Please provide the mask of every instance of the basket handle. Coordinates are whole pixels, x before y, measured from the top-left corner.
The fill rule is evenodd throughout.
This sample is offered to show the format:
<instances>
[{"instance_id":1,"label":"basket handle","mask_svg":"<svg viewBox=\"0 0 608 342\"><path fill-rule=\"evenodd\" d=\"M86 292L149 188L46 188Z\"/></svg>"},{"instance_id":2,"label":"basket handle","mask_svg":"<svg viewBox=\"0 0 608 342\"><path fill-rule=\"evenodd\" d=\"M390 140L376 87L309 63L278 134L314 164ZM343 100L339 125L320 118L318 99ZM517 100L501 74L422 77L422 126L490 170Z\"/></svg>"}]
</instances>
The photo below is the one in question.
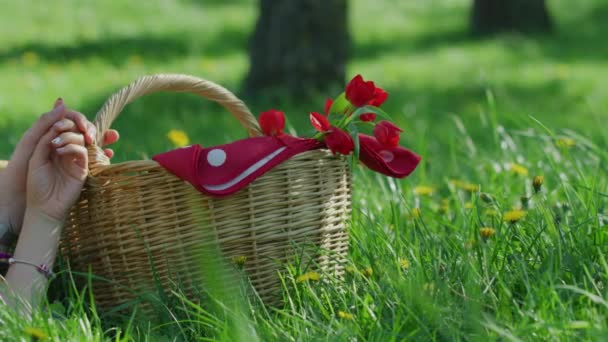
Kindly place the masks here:
<instances>
[{"instance_id":1,"label":"basket handle","mask_svg":"<svg viewBox=\"0 0 608 342\"><path fill-rule=\"evenodd\" d=\"M94 145L89 148L89 167L99 164L106 165L110 163L100 148L104 134L109 129L124 107L138 98L145 95L161 91L190 92L218 103L226 109L241 123L251 136L258 136L262 135L257 121L245 104L232 93L223 87L207 80L188 75L174 74L156 74L142 77L129 85L123 88L108 99L96 116L94 123L97 129L97 140Z\"/></svg>"}]
</instances>

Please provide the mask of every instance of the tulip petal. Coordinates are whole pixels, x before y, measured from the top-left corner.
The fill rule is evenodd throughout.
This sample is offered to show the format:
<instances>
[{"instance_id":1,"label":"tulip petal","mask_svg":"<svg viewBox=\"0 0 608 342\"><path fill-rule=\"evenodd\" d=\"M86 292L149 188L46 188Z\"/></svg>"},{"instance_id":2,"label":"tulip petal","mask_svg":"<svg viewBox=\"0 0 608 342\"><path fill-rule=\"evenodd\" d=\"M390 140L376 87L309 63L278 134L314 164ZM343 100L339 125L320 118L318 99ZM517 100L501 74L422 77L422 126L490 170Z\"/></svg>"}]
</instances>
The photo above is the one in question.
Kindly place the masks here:
<instances>
[{"instance_id":1,"label":"tulip petal","mask_svg":"<svg viewBox=\"0 0 608 342\"><path fill-rule=\"evenodd\" d=\"M325 104L324 111L325 109L325 114L326 116L330 114L329 113L330 109L333 104L333 99L329 98L327 98Z\"/></svg>"},{"instance_id":2,"label":"tulip petal","mask_svg":"<svg viewBox=\"0 0 608 342\"><path fill-rule=\"evenodd\" d=\"M359 116L359 119L364 122L371 122L375 120L376 118L376 114L374 113L364 113Z\"/></svg>"},{"instance_id":3,"label":"tulip petal","mask_svg":"<svg viewBox=\"0 0 608 342\"><path fill-rule=\"evenodd\" d=\"M381 88L380 87L376 87L374 91L374 98L368 104L376 107L379 107L386 101L388 97L388 93Z\"/></svg>"},{"instance_id":4,"label":"tulip petal","mask_svg":"<svg viewBox=\"0 0 608 342\"><path fill-rule=\"evenodd\" d=\"M258 120L260 127L263 133L268 136L278 136L283 134L283 130L285 125L285 120L284 113L280 111L273 109L261 113Z\"/></svg>"},{"instance_id":5,"label":"tulip petal","mask_svg":"<svg viewBox=\"0 0 608 342\"><path fill-rule=\"evenodd\" d=\"M395 147L399 144L400 134L403 130L389 121L381 120L374 128L373 133L378 142L383 145L389 147Z\"/></svg>"},{"instance_id":6,"label":"tulip petal","mask_svg":"<svg viewBox=\"0 0 608 342\"><path fill-rule=\"evenodd\" d=\"M311 123L316 130L320 132L326 132L331 126L326 116L323 115L317 112L311 112L310 115L310 119Z\"/></svg>"},{"instance_id":7,"label":"tulip petal","mask_svg":"<svg viewBox=\"0 0 608 342\"><path fill-rule=\"evenodd\" d=\"M374 97L374 93L376 88L373 81L364 81L361 75L356 75L347 85L345 89L345 94L346 98L353 106L358 107L363 106L371 101Z\"/></svg>"},{"instance_id":8,"label":"tulip petal","mask_svg":"<svg viewBox=\"0 0 608 342\"><path fill-rule=\"evenodd\" d=\"M334 154L339 153L345 155L350 154L354 149L354 142L351 136L346 132L336 127L332 126L324 138L324 141L327 146L332 152Z\"/></svg>"},{"instance_id":9,"label":"tulip petal","mask_svg":"<svg viewBox=\"0 0 608 342\"><path fill-rule=\"evenodd\" d=\"M374 137L367 135L359 134L360 152L359 159L369 168L385 175L397 178L404 178L413 172L421 160L421 157L409 150L399 146L393 147L384 146L377 141Z\"/></svg>"}]
</instances>

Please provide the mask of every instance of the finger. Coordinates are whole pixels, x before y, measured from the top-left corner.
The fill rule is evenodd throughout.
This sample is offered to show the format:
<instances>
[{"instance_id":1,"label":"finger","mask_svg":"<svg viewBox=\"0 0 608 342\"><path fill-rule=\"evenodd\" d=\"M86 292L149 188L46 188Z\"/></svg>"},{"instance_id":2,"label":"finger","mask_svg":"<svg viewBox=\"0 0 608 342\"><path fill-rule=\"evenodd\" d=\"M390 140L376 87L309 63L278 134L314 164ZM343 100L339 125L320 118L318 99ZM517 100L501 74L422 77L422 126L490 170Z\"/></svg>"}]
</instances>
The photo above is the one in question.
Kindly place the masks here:
<instances>
[{"instance_id":1,"label":"finger","mask_svg":"<svg viewBox=\"0 0 608 342\"><path fill-rule=\"evenodd\" d=\"M33 152L29 161L29 165L30 169L34 169L43 165L50 160L50 157L52 149L51 141L57 137L61 132L57 132L58 128L53 126L40 138Z\"/></svg>"},{"instance_id":2,"label":"finger","mask_svg":"<svg viewBox=\"0 0 608 342\"><path fill-rule=\"evenodd\" d=\"M77 131L77 128L75 122L69 119L65 118L60 120L53 124L52 129L54 129L57 134L58 135L62 133L62 132L71 131Z\"/></svg>"},{"instance_id":3,"label":"finger","mask_svg":"<svg viewBox=\"0 0 608 342\"><path fill-rule=\"evenodd\" d=\"M113 158L114 154L114 151L111 149L108 148L104 149L104 151L105 155L109 158Z\"/></svg>"},{"instance_id":4,"label":"finger","mask_svg":"<svg viewBox=\"0 0 608 342\"><path fill-rule=\"evenodd\" d=\"M89 139L90 140L86 143L91 144L96 141L97 132L96 128L91 122L87 120L86 122L87 130L87 134L84 136L86 137L87 135Z\"/></svg>"},{"instance_id":5,"label":"finger","mask_svg":"<svg viewBox=\"0 0 608 342\"><path fill-rule=\"evenodd\" d=\"M103 145L104 146L112 144L119 140L119 135L118 131L114 130L115 129L110 129L104 134Z\"/></svg>"},{"instance_id":6,"label":"finger","mask_svg":"<svg viewBox=\"0 0 608 342\"><path fill-rule=\"evenodd\" d=\"M81 170L74 170L72 169L69 171L73 171L72 176L81 179L81 175L86 177L86 171L88 160L88 155L87 150L84 146L75 144L69 144L54 150L58 155L62 157L70 157L71 159Z\"/></svg>"},{"instance_id":7,"label":"finger","mask_svg":"<svg viewBox=\"0 0 608 342\"><path fill-rule=\"evenodd\" d=\"M49 129L53 124L65 116L65 107L62 102L59 98L56 102L61 102L60 104L56 106L53 110L42 115L30 129L27 130L15 148L10 165L19 169L24 169L31 157L40 139Z\"/></svg>"},{"instance_id":8,"label":"finger","mask_svg":"<svg viewBox=\"0 0 608 342\"><path fill-rule=\"evenodd\" d=\"M66 117L74 121L79 129L81 133L85 134L85 140L89 145L94 141L96 134L95 126L91 124L83 114L72 110L67 110Z\"/></svg>"},{"instance_id":9,"label":"finger","mask_svg":"<svg viewBox=\"0 0 608 342\"><path fill-rule=\"evenodd\" d=\"M79 145L84 146L85 142L85 139L83 135L79 133L68 132L64 132L52 140L51 142L55 148L61 147L70 144L75 144Z\"/></svg>"}]
</instances>

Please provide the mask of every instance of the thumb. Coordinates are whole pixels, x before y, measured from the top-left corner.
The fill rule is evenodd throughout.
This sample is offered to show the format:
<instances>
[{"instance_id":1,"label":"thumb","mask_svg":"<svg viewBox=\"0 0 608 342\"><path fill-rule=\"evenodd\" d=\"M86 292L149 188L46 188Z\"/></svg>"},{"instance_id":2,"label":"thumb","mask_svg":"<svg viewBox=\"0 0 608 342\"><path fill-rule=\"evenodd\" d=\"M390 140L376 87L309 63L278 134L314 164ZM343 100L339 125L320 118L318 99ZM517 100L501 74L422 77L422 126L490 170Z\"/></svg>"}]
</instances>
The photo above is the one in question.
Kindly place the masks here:
<instances>
[{"instance_id":1,"label":"thumb","mask_svg":"<svg viewBox=\"0 0 608 342\"><path fill-rule=\"evenodd\" d=\"M52 149L51 141L58 135L51 127L40 139L37 144L33 152L29 162L29 166L32 170L37 168L41 166L50 161Z\"/></svg>"},{"instance_id":2,"label":"thumb","mask_svg":"<svg viewBox=\"0 0 608 342\"><path fill-rule=\"evenodd\" d=\"M50 129L55 122L63 118L65 114L65 107L59 98L55 103L53 110L42 115L37 121L24 135L16 147L11 160L11 164L17 167L17 169L21 169L25 170L27 163L31 158L33 152L44 133Z\"/></svg>"}]
</instances>

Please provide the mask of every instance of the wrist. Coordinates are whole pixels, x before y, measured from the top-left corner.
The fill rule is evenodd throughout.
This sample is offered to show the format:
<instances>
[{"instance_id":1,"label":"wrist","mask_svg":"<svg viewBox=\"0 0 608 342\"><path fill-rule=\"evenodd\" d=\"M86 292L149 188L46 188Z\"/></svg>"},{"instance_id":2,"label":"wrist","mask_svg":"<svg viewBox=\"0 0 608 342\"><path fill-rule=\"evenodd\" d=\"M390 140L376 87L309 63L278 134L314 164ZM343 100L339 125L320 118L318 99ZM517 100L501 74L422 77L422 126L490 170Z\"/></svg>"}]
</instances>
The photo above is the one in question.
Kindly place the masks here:
<instances>
[{"instance_id":1,"label":"wrist","mask_svg":"<svg viewBox=\"0 0 608 342\"><path fill-rule=\"evenodd\" d=\"M15 258L32 261L37 263L52 264L54 259L61 235L63 224L64 223L32 208L27 208L25 215L23 225L14 253Z\"/></svg>"},{"instance_id":2,"label":"wrist","mask_svg":"<svg viewBox=\"0 0 608 342\"><path fill-rule=\"evenodd\" d=\"M62 227L66 219L60 219L45 213L44 211L39 208L31 206L33 207L27 207L25 211L23 225L25 227Z\"/></svg>"},{"instance_id":3,"label":"wrist","mask_svg":"<svg viewBox=\"0 0 608 342\"><path fill-rule=\"evenodd\" d=\"M55 219L34 208L26 208L22 229L13 254L12 261L5 278L7 283L13 290L15 295L29 301L34 305L41 299L46 282L52 268L57 252L63 224L60 220Z\"/></svg>"}]
</instances>

